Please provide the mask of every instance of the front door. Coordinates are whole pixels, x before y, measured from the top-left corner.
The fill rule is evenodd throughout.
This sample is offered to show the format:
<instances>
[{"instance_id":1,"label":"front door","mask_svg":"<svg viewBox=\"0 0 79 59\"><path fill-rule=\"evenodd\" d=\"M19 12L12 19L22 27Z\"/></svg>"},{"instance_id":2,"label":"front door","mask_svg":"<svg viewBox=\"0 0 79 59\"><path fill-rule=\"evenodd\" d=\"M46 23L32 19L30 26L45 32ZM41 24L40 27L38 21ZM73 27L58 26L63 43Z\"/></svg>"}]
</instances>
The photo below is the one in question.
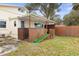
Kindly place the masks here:
<instances>
[{"instance_id":1,"label":"front door","mask_svg":"<svg viewBox=\"0 0 79 59\"><path fill-rule=\"evenodd\" d=\"M21 21L21 28L25 28L24 23L24 21Z\"/></svg>"}]
</instances>

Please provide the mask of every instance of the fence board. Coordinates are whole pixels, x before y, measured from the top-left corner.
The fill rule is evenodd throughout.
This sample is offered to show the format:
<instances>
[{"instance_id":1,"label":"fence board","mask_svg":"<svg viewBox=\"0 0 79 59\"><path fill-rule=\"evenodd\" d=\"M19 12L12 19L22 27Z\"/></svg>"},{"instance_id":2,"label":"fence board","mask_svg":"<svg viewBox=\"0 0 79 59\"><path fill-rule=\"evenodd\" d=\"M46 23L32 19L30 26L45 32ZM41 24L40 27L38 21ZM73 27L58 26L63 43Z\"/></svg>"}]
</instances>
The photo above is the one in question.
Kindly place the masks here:
<instances>
[{"instance_id":1,"label":"fence board","mask_svg":"<svg viewBox=\"0 0 79 59\"><path fill-rule=\"evenodd\" d=\"M55 34L61 36L79 36L79 26L56 26L55 29Z\"/></svg>"}]
</instances>

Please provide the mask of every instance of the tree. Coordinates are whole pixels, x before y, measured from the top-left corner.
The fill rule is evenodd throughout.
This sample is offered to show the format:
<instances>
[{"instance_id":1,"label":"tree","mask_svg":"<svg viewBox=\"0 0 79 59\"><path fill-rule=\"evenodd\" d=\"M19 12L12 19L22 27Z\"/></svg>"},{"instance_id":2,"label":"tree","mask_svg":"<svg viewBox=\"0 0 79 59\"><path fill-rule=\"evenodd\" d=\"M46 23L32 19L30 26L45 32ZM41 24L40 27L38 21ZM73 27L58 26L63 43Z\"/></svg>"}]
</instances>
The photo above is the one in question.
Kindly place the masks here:
<instances>
[{"instance_id":1,"label":"tree","mask_svg":"<svg viewBox=\"0 0 79 59\"><path fill-rule=\"evenodd\" d=\"M79 10L79 3L73 3L73 10Z\"/></svg>"},{"instance_id":2,"label":"tree","mask_svg":"<svg viewBox=\"0 0 79 59\"><path fill-rule=\"evenodd\" d=\"M79 13L77 11L73 10L70 12L70 13L64 16L64 21L63 21L65 25L71 26L72 25L79 25Z\"/></svg>"},{"instance_id":3,"label":"tree","mask_svg":"<svg viewBox=\"0 0 79 59\"><path fill-rule=\"evenodd\" d=\"M49 20L53 19L53 15L54 16L56 11L58 11L58 7L59 8L61 4L57 3L28 3L30 4L26 4L25 6L30 12L38 10L38 12L39 10L41 14L48 19L51 19Z\"/></svg>"},{"instance_id":4,"label":"tree","mask_svg":"<svg viewBox=\"0 0 79 59\"><path fill-rule=\"evenodd\" d=\"M59 15L55 15L57 16L54 16L53 21L57 22L56 23L56 25L58 25L62 24L63 20L62 22L62 18L61 20Z\"/></svg>"}]
</instances>

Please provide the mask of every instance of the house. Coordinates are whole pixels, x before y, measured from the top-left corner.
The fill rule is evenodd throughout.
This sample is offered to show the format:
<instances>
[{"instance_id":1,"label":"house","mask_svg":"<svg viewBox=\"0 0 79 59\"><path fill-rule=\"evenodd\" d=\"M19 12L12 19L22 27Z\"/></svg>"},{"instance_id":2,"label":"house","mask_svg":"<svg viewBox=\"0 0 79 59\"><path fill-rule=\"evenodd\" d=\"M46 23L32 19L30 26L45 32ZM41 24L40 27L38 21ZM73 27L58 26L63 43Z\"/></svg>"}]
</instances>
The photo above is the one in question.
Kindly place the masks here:
<instances>
[{"instance_id":1,"label":"house","mask_svg":"<svg viewBox=\"0 0 79 59\"><path fill-rule=\"evenodd\" d=\"M37 38L45 34L45 32L46 34L48 30L46 29L50 28L48 29L53 29L54 27L54 22L45 18L45 17L34 15L36 14L30 13L29 15L29 12L26 8L17 6L2 5L0 5L0 35L3 35L8 36L8 35L13 37L17 39L15 40L21 39L22 40L33 41ZM48 26L49 25L51 26Z\"/></svg>"}]
</instances>

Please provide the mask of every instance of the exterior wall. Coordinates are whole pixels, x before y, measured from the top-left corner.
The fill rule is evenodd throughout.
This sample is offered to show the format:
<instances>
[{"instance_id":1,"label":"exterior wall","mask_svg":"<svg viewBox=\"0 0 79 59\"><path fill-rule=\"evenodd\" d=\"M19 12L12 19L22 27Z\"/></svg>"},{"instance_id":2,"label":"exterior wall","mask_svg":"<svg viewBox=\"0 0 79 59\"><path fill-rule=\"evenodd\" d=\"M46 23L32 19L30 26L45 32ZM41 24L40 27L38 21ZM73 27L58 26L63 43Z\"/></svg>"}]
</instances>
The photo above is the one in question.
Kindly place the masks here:
<instances>
[{"instance_id":1,"label":"exterior wall","mask_svg":"<svg viewBox=\"0 0 79 59\"><path fill-rule=\"evenodd\" d=\"M55 29L55 34L61 36L79 36L79 26L56 26Z\"/></svg>"},{"instance_id":2,"label":"exterior wall","mask_svg":"<svg viewBox=\"0 0 79 59\"><path fill-rule=\"evenodd\" d=\"M0 34L7 34L9 32L8 27L9 26L5 26L7 27L5 28L0 28ZM7 20L9 19L5 18L7 19L0 18L0 21L6 21L6 25L7 25L8 25L8 21Z\"/></svg>"},{"instance_id":3,"label":"exterior wall","mask_svg":"<svg viewBox=\"0 0 79 59\"><path fill-rule=\"evenodd\" d=\"M13 7L2 7L0 6L0 21L6 21L6 28L0 28L0 34L5 34L7 36L7 35L10 35L15 38L18 39L18 29L20 25L20 23L19 23L19 19L17 18L17 19L11 19L11 18L14 18L18 16L22 16L25 15L25 13L22 13L18 11L18 7L17 8L13 8ZM16 27L14 27L14 21L16 21ZM27 13L26 13L27 14Z\"/></svg>"},{"instance_id":4,"label":"exterior wall","mask_svg":"<svg viewBox=\"0 0 79 59\"><path fill-rule=\"evenodd\" d=\"M17 39L18 39L18 19L13 19L15 20L10 20L9 23L9 27L8 28L10 32L9 32L11 35L13 37ZM16 21L16 26L14 26L14 22Z\"/></svg>"},{"instance_id":5,"label":"exterior wall","mask_svg":"<svg viewBox=\"0 0 79 59\"><path fill-rule=\"evenodd\" d=\"M18 30L18 28L21 28L21 21L24 21L25 23L25 28L28 28L29 28L29 37L30 40L28 41L32 41L37 38L38 38L48 32L45 31L48 29L40 28L36 28L34 24L35 22L36 21L31 21L30 24L31 22L30 27L30 28L29 27L29 20L25 18L21 17L25 15L25 14L28 15L27 13L22 13L18 11L18 8L15 8L11 7L13 8L9 7L0 7L0 20L4 21L2 20L6 21L6 28L0 28L0 34L5 34L7 35L5 36L10 35L15 38L18 39L18 33L19 35ZM16 26L14 26L14 21L16 21ZM23 18L21 19L15 17L19 17L18 16ZM15 19L12 19L13 18ZM33 36L33 34L34 34L34 35Z\"/></svg>"},{"instance_id":6,"label":"exterior wall","mask_svg":"<svg viewBox=\"0 0 79 59\"><path fill-rule=\"evenodd\" d=\"M17 29L19 28L17 26L15 28L14 25L14 20L15 22L16 20L16 25L18 25L17 23L18 23L17 19L13 20L10 20L6 18L7 19L0 19L0 21L6 21L6 28L0 28L0 34L5 34L6 36L10 35L15 38L18 38L17 34L18 35Z\"/></svg>"},{"instance_id":7,"label":"exterior wall","mask_svg":"<svg viewBox=\"0 0 79 59\"><path fill-rule=\"evenodd\" d=\"M23 13L17 10L19 9L17 8L5 7L0 7L0 11L1 15L0 13L0 18L6 18L4 17L8 18L6 17L11 18L12 17L13 18L14 17L21 16L26 14L27 16L27 13Z\"/></svg>"},{"instance_id":8,"label":"exterior wall","mask_svg":"<svg viewBox=\"0 0 79 59\"><path fill-rule=\"evenodd\" d=\"M28 20L26 21L25 22L25 28L29 28L29 20ZM31 24L30 23L30 28L34 28L34 22L30 22Z\"/></svg>"},{"instance_id":9,"label":"exterior wall","mask_svg":"<svg viewBox=\"0 0 79 59\"><path fill-rule=\"evenodd\" d=\"M24 21L25 22L24 26L25 24L25 28L29 28L29 20L27 19L22 19L18 20L19 24L18 22L18 28L21 28L21 21ZM30 23L30 28L36 28L34 24L36 22L32 21Z\"/></svg>"},{"instance_id":10,"label":"exterior wall","mask_svg":"<svg viewBox=\"0 0 79 59\"><path fill-rule=\"evenodd\" d=\"M34 24L35 23L37 22L31 21L30 24L31 22L30 27L31 28L36 28ZM27 21L29 20L25 21L25 28L29 28L29 21Z\"/></svg>"},{"instance_id":11,"label":"exterior wall","mask_svg":"<svg viewBox=\"0 0 79 59\"><path fill-rule=\"evenodd\" d=\"M29 21L26 19L20 19L22 20L18 20L18 28L21 28L21 21L24 21L24 24L25 28L29 28ZM32 25L33 25L33 24L32 23ZM32 27L32 26L31 25L31 27Z\"/></svg>"},{"instance_id":12,"label":"exterior wall","mask_svg":"<svg viewBox=\"0 0 79 59\"><path fill-rule=\"evenodd\" d=\"M36 28L34 24L35 23L35 21L34 22L32 21L30 23L32 24L30 24L30 28L29 28L29 20L28 19L24 19L22 18L22 19L18 20L19 23L19 29L18 29L18 38L22 40L26 40L26 41L33 42L36 39L46 34L49 28L49 36L46 39L51 39L54 38L55 35L55 26L54 25L47 26L47 28L44 27L44 28ZM25 28L21 28L21 21L24 21L25 22ZM26 37L26 35L29 37L27 39L25 37ZM25 39L24 39L25 38Z\"/></svg>"}]
</instances>

